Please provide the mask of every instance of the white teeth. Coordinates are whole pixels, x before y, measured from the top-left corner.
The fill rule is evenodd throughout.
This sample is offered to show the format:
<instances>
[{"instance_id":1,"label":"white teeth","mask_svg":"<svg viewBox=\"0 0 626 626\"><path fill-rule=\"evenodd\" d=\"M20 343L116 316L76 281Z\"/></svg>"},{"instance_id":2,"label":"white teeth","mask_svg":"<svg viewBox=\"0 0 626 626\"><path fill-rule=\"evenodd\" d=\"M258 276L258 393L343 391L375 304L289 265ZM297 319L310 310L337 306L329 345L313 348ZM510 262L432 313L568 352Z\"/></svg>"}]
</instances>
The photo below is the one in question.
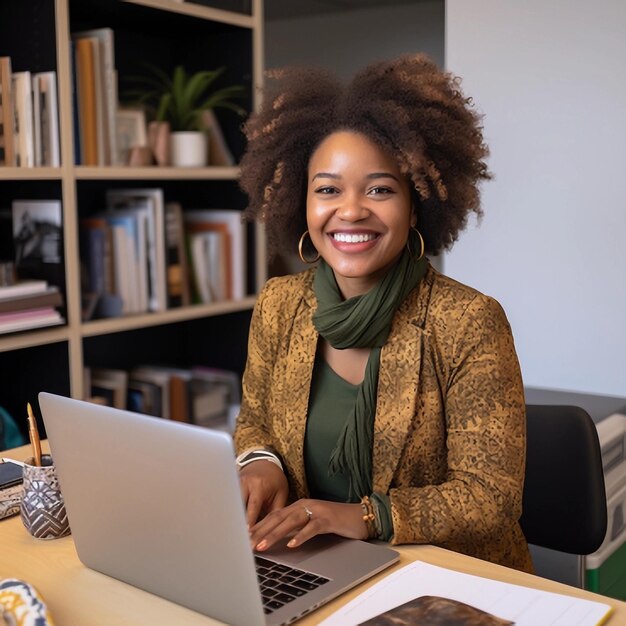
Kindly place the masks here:
<instances>
[{"instance_id":1,"label":"white teeth","mask_svg":"<svg viewBox=\"0 0 626 626\"><path fill-rule=\"evenodd\" d=\"M376 235L374 234L354 234L354 235L342 233L334 233L332 236L336 241L348 243L359 243L375 239Z\"/></svg>"}]
</instances>

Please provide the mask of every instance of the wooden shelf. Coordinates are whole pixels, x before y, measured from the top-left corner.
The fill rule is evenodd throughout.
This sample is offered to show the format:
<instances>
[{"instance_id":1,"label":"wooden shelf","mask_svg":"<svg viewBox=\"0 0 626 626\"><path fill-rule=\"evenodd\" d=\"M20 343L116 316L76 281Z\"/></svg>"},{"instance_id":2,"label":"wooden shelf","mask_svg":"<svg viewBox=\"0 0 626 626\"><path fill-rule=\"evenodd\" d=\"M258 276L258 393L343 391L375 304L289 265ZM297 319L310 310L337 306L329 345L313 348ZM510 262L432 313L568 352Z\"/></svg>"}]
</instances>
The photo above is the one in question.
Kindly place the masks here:
<instances>
[{"instance_id":1,"label":"wooden shelf","mask_svg":"<svg viewBox=\"0 0 626 626\"><path fill-rule=\"evenodd\" d=\"M0 180L61 180L63 171L61 168L47 167L10 167L0 166Z\"/></svg>"},{"instance_id":2,"label":"wooden shelf","mask_svg":"<svg viewBox=\"0 0 626 626\"><path fill-rule=\"evenodd\" d=\"M174 309L159 313L152 313L97 320L83 324L81 334L85 337L96 336L154 326L168 324L252 309L257 296L251 296L244 299L233 301L232 300L207 304Z\"/></svg>"},{"instance_id":3,"label":"wooden shelf","mask_svg":"<svg viewBox=\"0 0 626 626\"><path fill-rule=\"evenodd\" d=\"M0 335L0 352L8 351L26 348L68 340L70 334L67 326L55 326L50 328L27 330L15 333L9 333Z\"/></svg>"},{"instance_id":4,"label":"wooden shelf","mask_svg":"<svg viewBox=\"0 0 626 626\"><path fill-rule=\"evenodd\" d=\"M239 167L213 167L191 168L169 167L111 167L78 166L74 168L76 180L188 180L236 180L240 174Z\"/></svg>"},{"instance_id":5,"label":"wooden shelf","mask_svg":"<svg viewBox=\"0 0 626 626\"><path fill-rule=\"evenodd\" d=\"M204 6L190 2L180 2L172 0L123 0L126 2L166 11L173 13L210 20L251 29L254 27L255 21L254 16Z\"/></svg>"}]
</instances>

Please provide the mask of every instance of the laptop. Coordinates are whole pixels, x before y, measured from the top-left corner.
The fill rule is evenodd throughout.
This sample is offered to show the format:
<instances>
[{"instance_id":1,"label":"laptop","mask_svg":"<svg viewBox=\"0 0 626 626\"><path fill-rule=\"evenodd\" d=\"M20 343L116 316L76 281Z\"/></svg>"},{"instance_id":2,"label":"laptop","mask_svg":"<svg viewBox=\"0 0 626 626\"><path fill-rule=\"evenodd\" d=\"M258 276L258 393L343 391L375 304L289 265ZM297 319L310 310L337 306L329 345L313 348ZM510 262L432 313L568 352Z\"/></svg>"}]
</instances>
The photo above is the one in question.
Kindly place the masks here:
<instances>
[{"instance_id":1,"label":"laptop","mask_svg":"<svg viewBox=\"0 0 626 626\"><path fill-rule=\"evenodd\" d=\"M284 544L259 554L252 552L239 485L232 440L228 434L174 421L147 416L42 392L38 397L79 560L88 567L233 626L287 625L399 560L399 553L384 546L328 535L320 536L293 550Z\"/></svg>"}]
</instances>

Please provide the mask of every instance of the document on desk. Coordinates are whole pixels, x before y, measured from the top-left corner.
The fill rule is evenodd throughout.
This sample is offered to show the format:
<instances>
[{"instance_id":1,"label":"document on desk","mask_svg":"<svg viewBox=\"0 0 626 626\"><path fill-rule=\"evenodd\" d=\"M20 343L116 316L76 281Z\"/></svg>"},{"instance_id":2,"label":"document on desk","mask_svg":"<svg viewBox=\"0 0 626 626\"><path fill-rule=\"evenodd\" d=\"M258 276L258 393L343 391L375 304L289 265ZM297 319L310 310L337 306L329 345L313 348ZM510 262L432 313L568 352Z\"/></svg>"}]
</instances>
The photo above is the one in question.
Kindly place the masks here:
<instances>
[{"instance_id":1,"label":"document on desk","mask_svg":"<svg viewBox=\"0 0 626 626\"><path fill-rule=\"evenodd\" d=\"M466 574L420 562L414 562L391 574L347 604L341 609L322 622L319 626L357 626L371 619L373 624L410 624L414 621L386 621L382 619L375 621L372 618L422 596L433 596L455 600L500 618L506 624L508 619L517 626L593 626L603 623L612 611L610 605L551 592L543 591Z\"/></svg>"}]
</instances>

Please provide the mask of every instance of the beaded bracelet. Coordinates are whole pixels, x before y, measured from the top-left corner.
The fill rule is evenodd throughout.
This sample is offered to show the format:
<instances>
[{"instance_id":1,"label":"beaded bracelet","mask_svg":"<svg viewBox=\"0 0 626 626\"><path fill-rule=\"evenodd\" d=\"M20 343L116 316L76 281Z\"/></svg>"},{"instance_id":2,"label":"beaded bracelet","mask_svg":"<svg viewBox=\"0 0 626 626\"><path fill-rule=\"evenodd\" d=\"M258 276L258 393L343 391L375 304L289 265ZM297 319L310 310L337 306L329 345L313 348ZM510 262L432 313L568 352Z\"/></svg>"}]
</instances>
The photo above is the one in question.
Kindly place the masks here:
<instances>
[{"instance_id":1,"label":"beaded bracelet","mask_svg":"<svg viewBox=\"0 0 626 626\"><path fill-rule=\"evenodd\" d=\"M368 533L368 538L373 538L378 536L376 524L376 516L374 506L369 497L370 496L364 496L361 500L361 505L364 514L362 518L366 525Z\"/></svg>"}]
</instances>

